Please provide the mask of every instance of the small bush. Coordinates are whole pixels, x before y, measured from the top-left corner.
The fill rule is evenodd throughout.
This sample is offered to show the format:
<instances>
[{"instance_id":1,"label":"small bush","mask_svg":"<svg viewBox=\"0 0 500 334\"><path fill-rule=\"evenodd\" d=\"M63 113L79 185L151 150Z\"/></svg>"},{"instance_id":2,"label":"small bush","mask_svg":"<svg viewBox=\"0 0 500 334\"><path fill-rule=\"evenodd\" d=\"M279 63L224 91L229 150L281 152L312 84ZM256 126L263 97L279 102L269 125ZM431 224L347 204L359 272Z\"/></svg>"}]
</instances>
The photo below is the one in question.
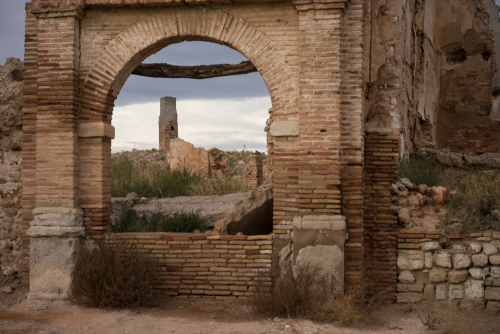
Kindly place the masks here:
<instances>
[{"instance_id":1,"label":"small bush","mask_svg":"<svg viewBox=\"0 0 500 334\"><path fill-rule=\"evenodd\" d=\"M73 303L88 307L123 307L152 306L156 301L155 291L153 287L155 274L155 267L150 259L144 254L136 252L133 247L120 243L113 245L98 243L91 247L83 247L73 270L70 288L70 299Z\"/></svg>"},{"instance_id":2,"label":"small bush","mask_svg":"<svg viewBox=\"0 0 500 334\"><path fill-rule=\"evenodd\" d=\"M402 178L407 178L417 185L424 184L431 187L439 185L441 167L435 160L435 158L432 154L423 152L416 150L410 156L410 160L406 162L401 162L399 169L399 176Z\"/></svg>"},{"instance_id":3,"label":"small bush","mask_svg":"<svg viewBox=\"0 0 500 334\"><path fill-rule=\"evenodd\" d=\"M494 210L500 209L500 174L469 173L461 178L457 183L458 192L449 203L447 213L443 220L443 225L451 225L456 223L460 223L461 232L469 232L479 229L484 223L488 223L493 219L492 214Z\"/></svg>"},{"instance_id":4,"label":"small bush","mask_svg":"<svg viewBox=\"0 0 500 334\"><path fill-rule=\"evenodd\" d=\"M322 274L319 267L309 266L300 266L295 268L295 275L291 266L287 266L279 278L275 278L272 285L266 279L258 285L253 300L254 307L259 312L274 316L282 316L309 319L315 321L336 322L342 325L357 325L368 320L369 314L377 308L380 304L382 292L366 299L366 289L358 289L354 292L350 292L343 295L332 291L332 282Z\"/></svg>"},{"instance_id":5,"label":"small bush","mask_svg":"<svg viewBox=\"0 0 500 334\"><path fill-rule=\"evenodd\" d=\"M191 233L196 230L203 232L208 228L205 226L206 220L197 213L193 212L189 213L184 212L176 213L171 216L164 216L160 214L154 214L149 218L145 216L141 217L132 216L127 210L117 223L113 228L113 232L180 232Z\"/></svg>"}]
</instances>

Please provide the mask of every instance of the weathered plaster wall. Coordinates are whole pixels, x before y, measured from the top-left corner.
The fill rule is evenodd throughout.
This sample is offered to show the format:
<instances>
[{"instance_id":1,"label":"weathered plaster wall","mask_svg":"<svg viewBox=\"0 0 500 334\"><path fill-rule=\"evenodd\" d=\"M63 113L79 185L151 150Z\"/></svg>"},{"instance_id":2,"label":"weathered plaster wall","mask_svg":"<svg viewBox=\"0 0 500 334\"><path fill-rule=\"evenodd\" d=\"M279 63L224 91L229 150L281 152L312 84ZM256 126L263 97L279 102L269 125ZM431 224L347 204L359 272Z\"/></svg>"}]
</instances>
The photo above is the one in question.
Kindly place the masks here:
<instances>
[{"instance_id":1,"label":"weathered plaster wall","mask_svg":"<svg viewBox=\"0 0 500 334\"><path fill-rule=\"evenodd\" d=\"M16 58L8 58L4 66L0 66L0 284L3 282L11 284L17 278L21 277L22 248L23 240L21 223L22 219L21 165L22 159L21 155L22 139L22 102L23 80L23 63Z\"/></svg>"}]
</instances>

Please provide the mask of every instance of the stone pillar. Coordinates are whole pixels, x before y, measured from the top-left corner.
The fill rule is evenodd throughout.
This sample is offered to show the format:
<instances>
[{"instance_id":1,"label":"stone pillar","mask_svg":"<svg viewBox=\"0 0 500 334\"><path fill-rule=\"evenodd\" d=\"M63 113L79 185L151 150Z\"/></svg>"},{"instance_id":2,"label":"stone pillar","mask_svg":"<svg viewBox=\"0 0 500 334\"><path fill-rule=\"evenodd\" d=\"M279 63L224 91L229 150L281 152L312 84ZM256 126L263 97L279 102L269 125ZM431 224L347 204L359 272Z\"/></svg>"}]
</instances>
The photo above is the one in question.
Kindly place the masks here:
<instances>
[{"instance_id":1,"label":"stone pillar","mask_svg":"<svg viewBox=\"0 0 500 334\"><path fill-rule=\"evenodd\" d=\"M38 48L37 67L36 149L36 199L33 214L34 218L26 234L30 237L30 292L32 296L46 298L66 298L71 277L71 273L78 251L80 240L84 235L84 228L82 222L82 212L79 206L78 157L78 103L79 81L79 49L80 21L83 16L82 7L66 7L64 8L52 8L48 11L32 11L37 19Z\"/></svg>"},{"instance_id":2,"label":"stone pillar","mask_svg":"<svg viewBox=\"0 0 500 334\"><path fill-rule=\"evenodd\" d=\"M170 144L170 140L178 138L178 128L177 117L176 102L176 98L167 96L160 99L160 105L159 128L159 150L165 150L165 152L169 152Z\"/></svg>"},{"instance_id":3,"label":"stone pillar","mask_svg":"<svg viewBox=\"0 0 500 334\"><path fill-rule=\"evenodd\" d=\"M299 214L330 214L337 215L341 213L340 146L340 115L341 81L340 71L341 55L341 36L343 12L346 6L347 0L331 0L327 1L311 0L297 0L293 2L299 14L299 51L300 61L299 140Z\"/></svg>"}]
</instances>

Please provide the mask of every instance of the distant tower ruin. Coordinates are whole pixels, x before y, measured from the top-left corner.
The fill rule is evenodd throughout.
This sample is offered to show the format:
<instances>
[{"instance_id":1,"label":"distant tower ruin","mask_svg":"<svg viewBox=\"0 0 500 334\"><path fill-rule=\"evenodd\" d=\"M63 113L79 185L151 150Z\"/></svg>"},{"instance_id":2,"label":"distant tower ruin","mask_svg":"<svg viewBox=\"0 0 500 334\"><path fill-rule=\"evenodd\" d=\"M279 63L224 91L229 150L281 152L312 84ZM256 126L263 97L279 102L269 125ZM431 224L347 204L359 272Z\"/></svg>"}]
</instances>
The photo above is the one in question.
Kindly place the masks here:
<instances>
[{"instance_id":1,"label":"distant tower ruin","mask_svg":"<svg viewBox=\"0 0 500 334\"><path fill-rule=\"evenodd\" d=\"M176 102L176 98L167 96L160 99L160 105L159 128L159 150L165 150L165 152L169 152L170 144L170 140L173 139L178 138L178 126L177 119Z\"/></svg>"}]
</instances>

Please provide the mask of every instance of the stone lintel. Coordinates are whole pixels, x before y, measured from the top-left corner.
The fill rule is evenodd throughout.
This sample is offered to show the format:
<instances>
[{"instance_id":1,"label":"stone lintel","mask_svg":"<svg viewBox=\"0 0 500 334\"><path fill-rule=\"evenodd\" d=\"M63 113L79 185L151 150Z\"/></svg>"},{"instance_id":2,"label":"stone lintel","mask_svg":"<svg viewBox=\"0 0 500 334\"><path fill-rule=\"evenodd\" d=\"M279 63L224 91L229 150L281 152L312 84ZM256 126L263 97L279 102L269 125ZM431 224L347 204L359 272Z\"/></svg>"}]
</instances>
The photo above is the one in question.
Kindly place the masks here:
<instances>
[{"instance_id":1,"label":"stone lintel","mask_svg":"<svg viewBox=\"0 0 500 334\"><path fill-rule=\"evenodd\" d=\"M273 121L273 122L270 126L270 134L275 137L282 137L291 136L291 137L295 136L299 136L299 122L297 121Z\"/></svg>"},{"instance_id":2,"label":"stone lintel","mask_svg":"<svg viewBox=\"0 0 500 334\"><path fill-rule=\"evenodd\" d=\"M346 231L346 217L341 215L309 215L307 216L298 216L294 218L293 224L294 228L303 229L317 229L315 230L325 229L337 231Z\"/></svg>"},{"instance_id":3,"label":"stone lintel","mask_svg":"<svg viewBox=\"0 0 500 334\"><path fill-rule=\"evenodd\" d=\"M79 126L78 137L83 138L88 138L97 137L113 139L115 138L115 128L111 125L106 123L100 122L96 122L94 123L81 123Z\"/></svg>"}]
</instances>

